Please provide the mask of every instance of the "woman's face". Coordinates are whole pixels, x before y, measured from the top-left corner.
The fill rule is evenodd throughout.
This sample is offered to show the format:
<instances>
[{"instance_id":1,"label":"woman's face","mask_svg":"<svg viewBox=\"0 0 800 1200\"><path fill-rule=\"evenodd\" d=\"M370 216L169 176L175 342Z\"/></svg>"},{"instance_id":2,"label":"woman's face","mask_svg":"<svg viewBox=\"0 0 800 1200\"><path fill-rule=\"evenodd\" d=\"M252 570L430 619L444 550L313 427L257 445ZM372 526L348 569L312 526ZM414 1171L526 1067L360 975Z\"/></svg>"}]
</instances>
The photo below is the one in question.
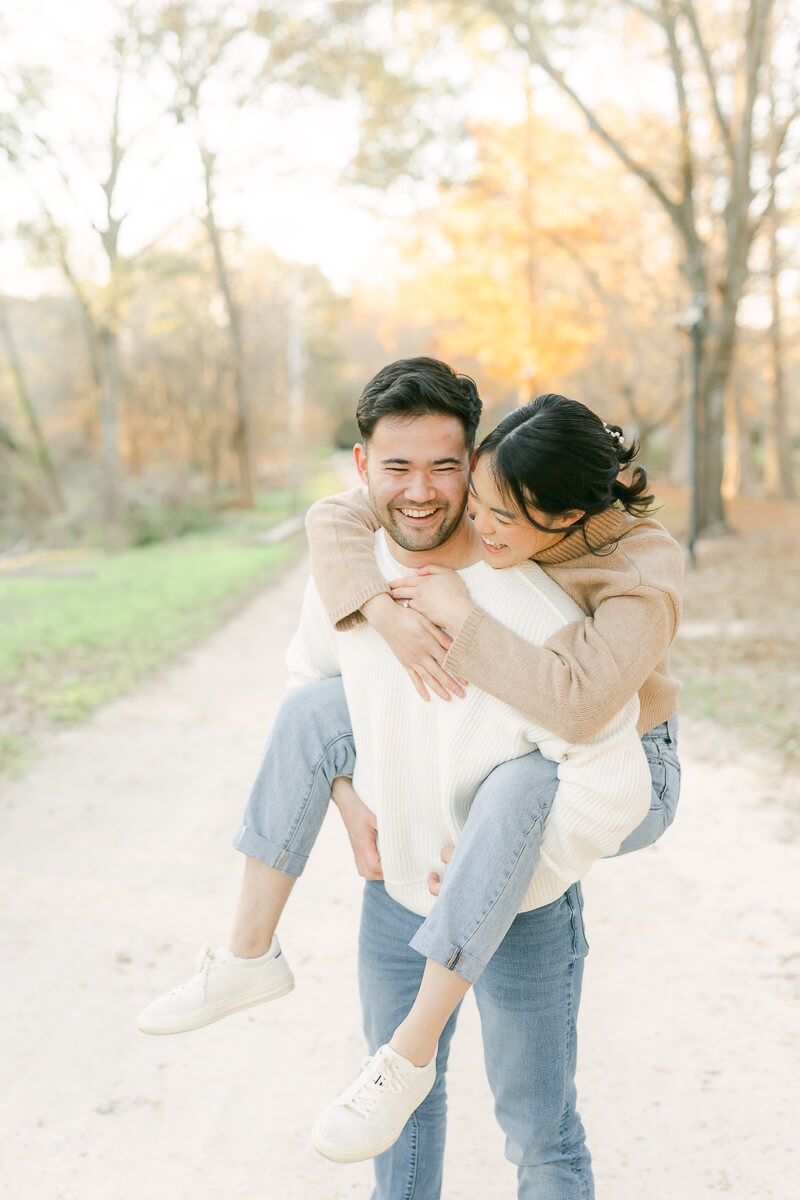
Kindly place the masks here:
<instances>
[{"instance_id":1,"label":"woman's face","mask_svg":"<svg viewBox=\"0 0 800 1200\"><path fill-rule=\"evenodd\" d=\"M545 532L536 528L520 513L509 508L509 503L499 493L489 470L490 455L485 455L476 462L471 476L468 500L468 512L480 536L484 558L490 566L497 568L512 566L531 558L563 539L571 525L584 514L578 511L566 513L556 518L533 508L528 510L531 517L543 525L549 525L556 528L556 532Z\"/></svg>"}]
</instances>

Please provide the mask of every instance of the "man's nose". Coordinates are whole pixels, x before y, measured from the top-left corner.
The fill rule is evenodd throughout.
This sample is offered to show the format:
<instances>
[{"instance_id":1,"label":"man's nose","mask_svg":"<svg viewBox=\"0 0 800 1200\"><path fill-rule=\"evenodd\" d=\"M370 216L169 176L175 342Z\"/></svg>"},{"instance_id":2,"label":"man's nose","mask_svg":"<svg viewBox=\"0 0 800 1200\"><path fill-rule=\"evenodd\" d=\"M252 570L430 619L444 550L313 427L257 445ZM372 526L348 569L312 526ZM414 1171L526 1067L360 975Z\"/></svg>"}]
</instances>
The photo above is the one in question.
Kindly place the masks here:
<instances>
[{"instance_id":1,"label":"man's nose","mask_svg":"<svg viewBox=\"0 0 800 1200\"><path fill-rule=\"evenodd\" d=\"M436 497L437 493L436 485L433 479L425 473L420 472L413 475L407 482L404 491L406 500L423 503Z\"/></svg>"}]
</instances>

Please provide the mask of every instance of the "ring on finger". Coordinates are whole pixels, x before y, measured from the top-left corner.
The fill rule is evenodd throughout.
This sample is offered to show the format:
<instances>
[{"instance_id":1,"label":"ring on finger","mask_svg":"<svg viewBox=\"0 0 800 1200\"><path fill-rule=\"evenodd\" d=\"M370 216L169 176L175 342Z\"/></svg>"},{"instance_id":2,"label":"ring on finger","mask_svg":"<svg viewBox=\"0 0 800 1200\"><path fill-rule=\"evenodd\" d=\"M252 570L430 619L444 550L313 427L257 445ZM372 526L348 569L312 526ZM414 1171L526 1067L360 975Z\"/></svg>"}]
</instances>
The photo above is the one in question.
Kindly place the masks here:
<instances>
[{"instance_id":1,"label":"ring on finger","mask_svg":"<svg viewBox=\"0 0 800 1200\"><path fill-rule=\"evenodd\" d=\"M402 601L402 605L404 608L408 608L410 604L410 600L406 598Z\"/></svg>"}]
</instances>

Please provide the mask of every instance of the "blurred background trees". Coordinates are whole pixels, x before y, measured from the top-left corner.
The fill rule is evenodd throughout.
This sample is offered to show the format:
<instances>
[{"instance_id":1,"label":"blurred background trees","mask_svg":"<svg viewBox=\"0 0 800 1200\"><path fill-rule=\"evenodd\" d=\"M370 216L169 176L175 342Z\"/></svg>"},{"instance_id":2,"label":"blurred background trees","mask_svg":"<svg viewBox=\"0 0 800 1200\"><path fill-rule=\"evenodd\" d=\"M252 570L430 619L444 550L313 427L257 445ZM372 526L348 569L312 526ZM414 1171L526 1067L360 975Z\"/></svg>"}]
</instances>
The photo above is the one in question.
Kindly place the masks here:
<instances>
[{"instance_id":1,"label":"blurred background trees","mask_svg":"<svg viewBox=\"0 0 800 1200\"><path fill-rule=\"evenodd\" d=\"M116 4L108 1L83 48L77 38L61 49L18 8L7 16L0 54L0 174L6 200L0 226L0 530L4 549L22 537L64 544L102 532L109 546L128 540L137 514L149 506L250 507L264 488L296 488L305 463L355 436L351 413L364 382L387 358L435 353L474 375L486 400L487 424L539 391L565 390L643 440L647 460L676 484L688 481L693 380L686 320L692 307L702 351L697 389L699 522L705 532L724 525L726 495L795 495L798 443L798 138L800 13L789 0L545 2L533 0L299 0L291 4L193 2Z\"/></svg>"}]
</instances>

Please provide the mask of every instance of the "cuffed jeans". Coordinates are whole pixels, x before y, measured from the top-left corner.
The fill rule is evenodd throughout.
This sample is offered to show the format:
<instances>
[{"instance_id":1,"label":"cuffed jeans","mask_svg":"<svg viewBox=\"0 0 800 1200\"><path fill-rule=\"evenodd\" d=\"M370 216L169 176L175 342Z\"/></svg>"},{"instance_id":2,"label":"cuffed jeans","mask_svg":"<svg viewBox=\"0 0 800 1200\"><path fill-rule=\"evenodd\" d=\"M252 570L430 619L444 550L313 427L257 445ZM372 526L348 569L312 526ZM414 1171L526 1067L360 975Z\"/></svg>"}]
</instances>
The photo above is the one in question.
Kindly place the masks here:
<instances>
[{"instance_id":1,"label":"cuffed jeans","mask_svg":"<svg viewBox=\"0 0 800 1200\"><path fill-rule=\"evenodd\" d=\"M478 789L433 910L413 935L412 948L476 984L500 944L519 909L534 872L543 825L558 788L557 765L537 751L497 766ZM333 779L338 775L353 776L355 750L342 680L337 676L288 693L279 710L234 845L244 853L293 876L300 876L327 812ZM653 779L650 811L640 825L622 844L619 855L644 847L659 838L674 817L680 786L680 767L677 755L677 718L673 718L645 734L643 744Z\"/></svg>"},{"instance_id":2,"label":"cuffed jeans","mask_svg":"<svg viewBox=\"0 0 800 1200\"><path fill-rule=\"evenodd\" d=\"M594 1195L590 1158L575 1101L576 1029L586 945L579 884L574 886L553 904L517 915L474 988L480 1015L487 1075L494 1096L496 1117L506 1136L506 1157L517 1166L519 1200L590 1200ZM371 1054L389 1039L411 1007L422 978L425 959L411 948L423 920L389 897L380 881L365 884L359 944L359 981L365 1032ZM446 1068L458 1009L448 1021L437 1048L437 1077L431 1092L410 1118L394 1147L374 1160L376 1185L372 1200L438 1200L441 1190L446 1118Z\"/></svg>"}]
</instances>

